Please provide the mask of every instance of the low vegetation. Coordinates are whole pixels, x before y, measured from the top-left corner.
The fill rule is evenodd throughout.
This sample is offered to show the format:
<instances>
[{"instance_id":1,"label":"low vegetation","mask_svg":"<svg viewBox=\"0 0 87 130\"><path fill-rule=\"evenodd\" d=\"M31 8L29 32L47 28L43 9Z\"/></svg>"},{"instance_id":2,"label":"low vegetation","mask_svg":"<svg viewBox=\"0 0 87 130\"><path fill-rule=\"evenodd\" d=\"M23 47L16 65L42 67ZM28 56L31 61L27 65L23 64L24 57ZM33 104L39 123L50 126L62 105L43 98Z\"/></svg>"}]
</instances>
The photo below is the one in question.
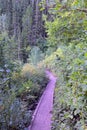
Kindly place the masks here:
<instances>
[{"instance_id":1,"label":"low vegetation","mask_svg":"<svg viewBox=\"0 0 87 130\"><path fill-rule=\"evenodd\" d=\"M48 61L49 59L49 63L48 65L51 70L57 75L58 79L55 91L54 105L53 116L53 123L52 130L81 130L79 129L84 130L87 128L87 117L86 113L87 109L87 100L86 102L87 94L87 80L86 82L87 76L87 62L87 45L85 44L77 44L74 49L72 45L71 45L67 47L67 46L59 48L59 50L61 50L61 52L59 52L59 54L56 52L55 51L53 56L47 58L44 62L44 63ZM55 55L56 53L58 54L56 55ZM51 57L51 61L50 59Z\"/></svg>"},{"instance_id":2,"label":"low vegetation","mask_svg":"<svg viewBox=\"0 0 87 130\"><path fill-rule=\"evenodd\" d=\"M24 130L24 128L28 127L31 121L33 112L35 109L40 97L42 94L47 83L47 80L43 71L38 72L40 70L31 65L27 63L28 64L23 65L23 67L21 67L21 70L19 69L11 73L10 71L9 74L5 74L5 75L4 79L2 78L0 79L4 82L1 82L0 89L0 114L0 129L3 130L7 129L8 130L14 130L12 129L18 130L22 129ZM4 76L4 70L2 73L2 76ZM2 80L6 80L4 81ZM42 83L43 81L43 85Z\"/></svg>"}]
</instances>

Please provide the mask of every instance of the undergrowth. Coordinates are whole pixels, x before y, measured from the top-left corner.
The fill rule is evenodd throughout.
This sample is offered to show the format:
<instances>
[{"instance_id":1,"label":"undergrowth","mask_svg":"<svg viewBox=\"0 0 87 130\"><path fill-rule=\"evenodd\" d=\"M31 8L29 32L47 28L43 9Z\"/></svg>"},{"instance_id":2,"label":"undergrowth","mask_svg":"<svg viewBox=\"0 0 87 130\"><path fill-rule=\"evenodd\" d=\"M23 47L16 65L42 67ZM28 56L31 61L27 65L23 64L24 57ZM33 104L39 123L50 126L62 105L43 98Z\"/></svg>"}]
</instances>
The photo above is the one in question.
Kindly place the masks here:
<instances>
[{"instance_id":1,"label":"undergrowth","mask_svg":"<svg viewBox=\"0 0 87 130\"><path fill-rule=\"evenodd\" d=\"M53 114L53 123L52 130L86 130L87 128L87 44L85 43L80 43L80 44L73 46L75 45L71 44L68 46L60 46L57 50L56 52L49 56L43 61L42 65L48 66L53 72L57 75L58 79L55 91L54 107Z\"/></svg>"},{"instance_id":2,"label":"undergrowth","mask_svg":"<svg viewBox=\"0 0 87 130\"><path fill-rule=\"evenodd\" d=\"M41 68L39 72L39 68L36 67L27 63L28 64L24 64L23 67L21 65L21 69L14 70L13 72L10 72L9 77L7 73L5 76L6 77L2 77L2 81L5 81L1 83L0 88L1 89L0 92L0 129L3 130L23 130L30 125L31 119L32 119L32 115L36 107L40 97L42 94L48 81L46 77L45 78L45 74ZM4 72L3 71L1 75L3 75Z\"/></svg>"}]
</instances>

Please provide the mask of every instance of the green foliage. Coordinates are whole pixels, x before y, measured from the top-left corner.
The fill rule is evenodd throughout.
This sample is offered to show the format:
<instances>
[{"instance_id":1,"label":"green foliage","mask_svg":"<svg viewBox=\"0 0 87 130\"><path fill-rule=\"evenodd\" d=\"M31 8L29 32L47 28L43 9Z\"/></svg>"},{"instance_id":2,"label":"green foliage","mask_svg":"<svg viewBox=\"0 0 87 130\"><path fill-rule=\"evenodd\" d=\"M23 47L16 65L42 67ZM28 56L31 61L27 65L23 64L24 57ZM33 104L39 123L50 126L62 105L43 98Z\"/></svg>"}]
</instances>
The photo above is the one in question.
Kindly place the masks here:
<instances>
[{"instance_id":1,"label":"green foliage","mask_svg":"<svg viewBox=\"0 0 87 130\"><path fill-rule=\"evenodd\" d=\"M39 47L35 46L31 49L31 52L29 58L29 62L34 65L38 65L36 64L41 61L43 59L44 55L40 49Z\"/></svg>"},{"instance_id":2,"label":"green foliage","mask_svg":"<svg viewBox=\"0 0 87 130\"><path fill-rule=\"evenodd\" d=\"M16 61L17 57L17 53L18 55L17 48L17 44L14 39L14 37L10 38L9 37L7 33L6 32L2 32L4 33L0 34L0 67L2 67L6 64L10 65L10 62L11 64L14 60L15 59Z\"/></svg>"},{"instance_id":3,"label":"green foliage","mask_svg":"<svg viewBox=\"0 0 87 130\"><path fill-rule=\"evenodd\" d=\"M44 90L48 80L47 80L43 71L44 67L48 67L54 72L55 72L58 78L57 86L55 90L54 108L53 117L53 125L52 130L86 130L87 128L87 67L87 9L86 11L87 4L87 0L65 0L59 1L61 0L50 1L49 6L46 0L42 0L39 4L39 8L37 2L33 3L32 0L29 5L29 0L22 0L17 2L14 0L10 3L7 2L8 6L6 5L6 1L2 2L2 0L0 2L0 13L6 13L5 15L10 22L6 24L8 29L0 34L0 129L2 130L23 129L28 126L31 120L32 112L35 108L38 100ZM23 59L25 63L28 57L29 63L23 65L18 59ZM45 10L46 7L47 11L47 16L44 15L43 17L44 23L42 20L42 14ZM46 34L42 26L45 23ZM30 110L27 114L27 107ZM38 12L40 7L42 12ZM30 46L28 45L38 45L36 46ZM6 33L9 32L10 36ZM13 36L11 35L15 35L15 39ZM47 38L45 38L47 34ZM9 69L9 73L7 72Z\"/></svg>"},{"instance_id":4,"label":"green foliage","mask_svg":"<svg viewBox=\"0 0 87 130\"><path fill-rule=\"evenodd\" d=\"M73 46L73 44L71 44L67 47L68 46L62 46L53 54L46 59L45 59L44 63L48 65L51 70L55 72L58 77L57 87L55 91L54 110L53 121L54 119L53 128L51 129L56 130L63 130L61 129L68 130L66 129L71 130L77 129L77 130L81 129L84 130L86 127L87 114L86 116L87 107L86 109L87 103L87 80L86 82L87 76L87 59L86 55L87 51L87 45L84 41L84 45L83 43L79 43L78 45ZM51 57L51 61L50 59Z\"/></svg>"},{"instance_id":5,"label":"green foliage","mask_svg":"<svg viewBox=\"0 0 87 130\"><path fill-rule=\"evenodd\" d=\"M4 130L4 129L8 130L13 128L18 129L22 129L26 126L24 125L27 124L31 121L31 117L32 113L30 112L27 113L26 109L22 108L22 102L23 104L22 100L21 100L18 98L16 98L16 91L17 91L15 86L11 88L9 88L8 83L8 82L6 83L1 86L0 87L1 92L0 93L0 129ZM30 115L27 118L26 114ZM23 106L24 108L24 105Z\"/></svg>"},{"instance_id":6,"label":"green foliage","mask_svg":"<svg viewBox=\"0 0 87 130\"><path fill-rule=\"evenodd\" d=\"M36 83L40 85L42 87L46 85L47 81L46 76L45 78L45 73L43 69L38 67L39 66L35 66L31 64L29 64L28 63L24 65L21 72L22 77L28 80L30 80L34 83ZM43 81L43 85L42 83Z\"/></svg>"},{"instance_id":7,"label":"green foliage","mask_svg":"<svg viewBox=\"0 0 87 130\"><path fill-rule=\"evenodd\" d=\"M50 19L49 17L45 17L45 26L47 30L48 39L48 44L49 48L53 47L54 51L51 52L50 55L46 56L44 62L43 60L42 65L46 66L52 70L54 72L55 72L58 77L57 88L56 86L55 93L54 105L53 120L53 125L52 130L86 130L87 128L86 124L87 118L87 113L86 115L87 107L87 79L87 33L86 24L87 24L86 20L87 18L86 11L85 6L86 8L86 1L81 0L70 0L66 1L62 0L64 1L56 1L56 5L52 8L49 11L50 15Z\"/></svg>"},{"instance_id":8,"label":"green foliage","mask_svg":"<svg viewBox=\"0 0 87 130\"><path fill-rule=\"evenodd\" d=\"M74 1L68 1L67 4L66 3L64 7L62 4L58 3L56 4L55 8L52 9L52 11L50 11L50 15L52 18L53 19L48 21L45 19L46 23L45 21L46 24L45 24L47 31L48 36L49 46L51 46L55 48L56 47L58 47L58 45L65 44L69 45L67 44L71 42L74 44L75 44L79 43L82 37L82 35L85 35L86 31L86 21L87 17L85 12L80 10L80 9L84 8L85 2L84 4L84 0L82 5L82 1L79 1L75 0L77 1L72 2ZM54 14L53 13L52 15L53 11L55 11ZM79 3L79 7L78 5Z\"/></svg>"},{"instance_id":9,"label":"green foliage","mask_svg":"<svg viewBox=\"0 0 87 130\"><path fill-rule=\"evenodd\" d=\"M18 129L24 130L25 127L28 127L31 121L32 114L41 95L47 83L47 80L42 70L39 74L39 68L35 68L34 66L26 64L22 67L22 65L20 68L17 63L16 63L12 73L11 71L10 75L6 74L3 80L4 72L3 70L2 75L2 79L0 76L0 80L3 82L0 82L0 129L4 130L4 129L8 130L15 129L20 130ZM41 83L44 82L43 84Z\"/></svg>"}]
</instances>

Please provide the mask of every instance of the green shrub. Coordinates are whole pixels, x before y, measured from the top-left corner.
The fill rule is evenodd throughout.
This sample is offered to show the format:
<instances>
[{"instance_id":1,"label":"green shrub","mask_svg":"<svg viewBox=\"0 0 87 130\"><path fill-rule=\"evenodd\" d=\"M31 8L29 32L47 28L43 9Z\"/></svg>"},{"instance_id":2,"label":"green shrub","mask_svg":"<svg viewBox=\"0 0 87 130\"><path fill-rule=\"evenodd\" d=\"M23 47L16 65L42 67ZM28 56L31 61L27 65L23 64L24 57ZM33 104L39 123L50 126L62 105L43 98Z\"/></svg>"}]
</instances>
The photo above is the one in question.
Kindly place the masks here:
<instances>
[{"instance_id":1,"label":"green shrub","mask_svg":"<svg viewBox=\"0 0 87 130\"><path fill-rule=\"evenodd\" d=\"M51 56L47 57L48 58L44 60L44 64L46 64L55 72L58 77L57 86L55 90L54 108L53 117L53 125L52 130L81 130L79 129L83 130L86 129L87 114L86 113L87 109L86 105L87 107L87 68L87 44L85 43L80 43L74 47L72 43L68 46L61 46L59 50L61 50L62 51L57 51L52 54Z\"/></svg>"},{"instance_id":2,"label":"green shrub","mask_svg":"<svg viewBox=\"0 0 87 130\"><path fill-rule=\"evenodd\" d=\"M0 129L2 130L6 129L7 130L15 129L20 130L18 129L24 130L25 127L28 127L31 121L31 119L33 111L35 108L39 99L43 92L48 80L46 79L45 74L41 69L39 71L39 68L35 68L34 66L29 64L26 64L22 67L20 67L12 72L11 73L9 79L5 82L2 83L0 87L0 114ZM21 70L20 68L21 68L23 69ZM43 81L43 85L42 83ZM3 79L2 80L3 82Z\"/></svg>"}]
</instances>

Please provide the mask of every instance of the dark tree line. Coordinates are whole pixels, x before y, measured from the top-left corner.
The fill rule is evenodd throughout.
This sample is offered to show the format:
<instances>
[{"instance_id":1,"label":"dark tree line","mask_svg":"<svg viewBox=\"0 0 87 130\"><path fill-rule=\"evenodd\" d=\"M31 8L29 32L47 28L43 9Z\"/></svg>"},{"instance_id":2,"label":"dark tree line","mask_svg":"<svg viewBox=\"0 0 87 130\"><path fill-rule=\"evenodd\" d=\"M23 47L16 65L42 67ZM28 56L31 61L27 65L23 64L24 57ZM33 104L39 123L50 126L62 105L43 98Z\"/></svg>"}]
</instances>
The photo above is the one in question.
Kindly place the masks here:
<instances>
[{"instance_id":1,"label":"dark tree line","mask_svg":"<svg viewBox=\"0 0 87 130\"><path fill-rule=\"evenodd\" d=\"M42 20L42 16L43 12L47 13L46 9L45 11L40 11L41 6L40 8L39 3L42 1L40 0L4 0L0 0L0 12L1 16L2 14L6 15L6 25L5 29L8 33L9 38L11 38L13 35L16 43L17 41L17 48L18 52L17 56L18 60L25 62L27 61L28 53L27 55L26 49L29 45L32 46L37 45L38 40L45 38L46 35L44 27L44 21Z\"/></svg>"}]
</instances>

